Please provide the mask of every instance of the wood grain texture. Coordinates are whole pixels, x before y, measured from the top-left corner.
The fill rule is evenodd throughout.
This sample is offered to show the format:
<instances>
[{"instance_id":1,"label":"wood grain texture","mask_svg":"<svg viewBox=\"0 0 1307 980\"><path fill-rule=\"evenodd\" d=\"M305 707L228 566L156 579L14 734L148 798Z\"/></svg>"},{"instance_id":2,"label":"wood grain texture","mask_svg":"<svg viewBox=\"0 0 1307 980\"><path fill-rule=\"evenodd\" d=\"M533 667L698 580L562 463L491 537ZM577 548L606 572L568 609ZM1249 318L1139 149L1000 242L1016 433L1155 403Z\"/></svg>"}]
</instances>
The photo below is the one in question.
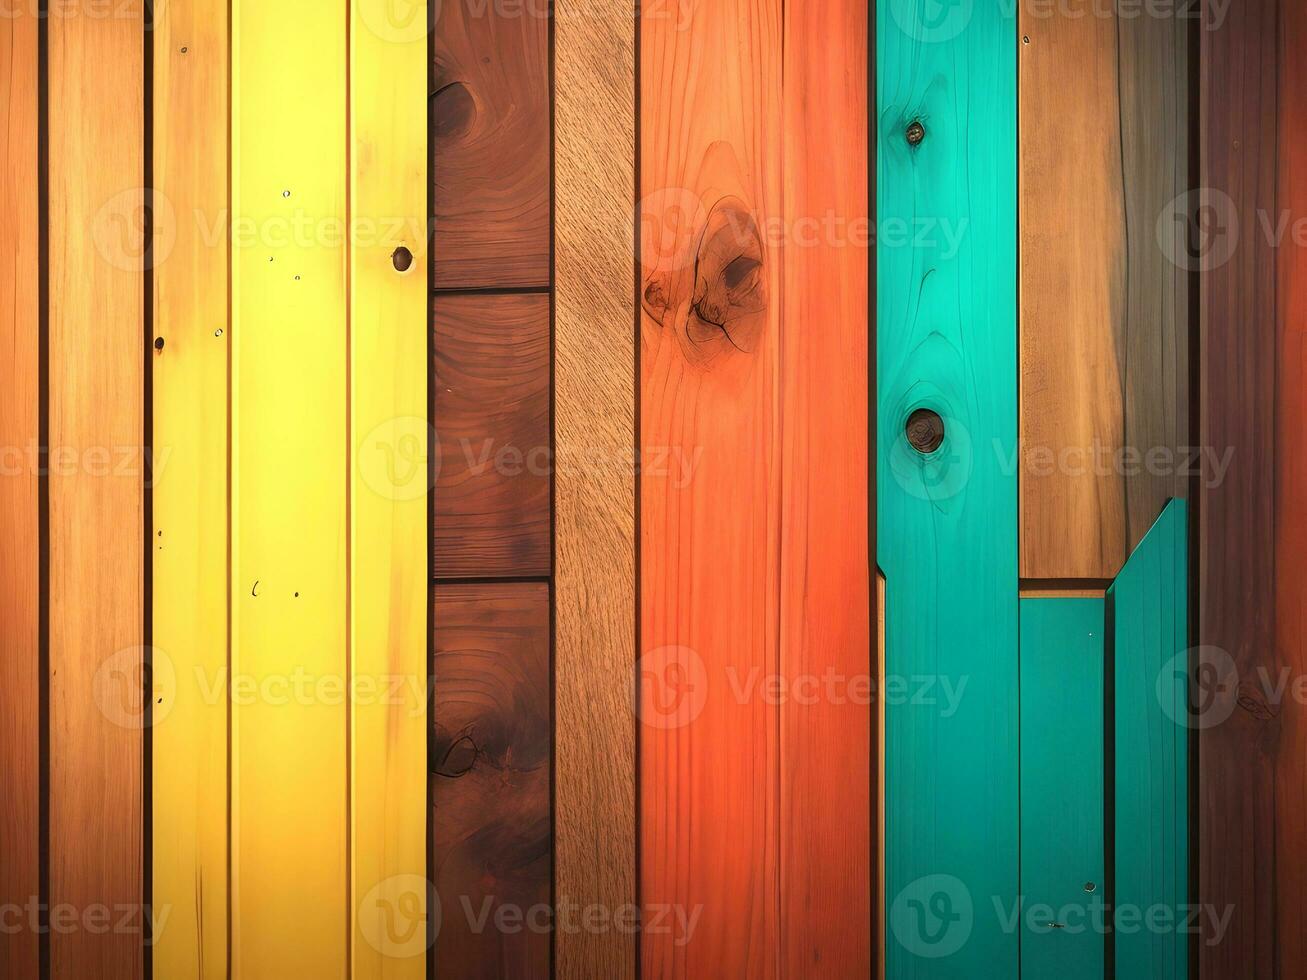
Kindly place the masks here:
<instances>
[{"instance_id":1,"label":"wood grain texture","mask_svg":"<svg viewBox=\"0 0 1307 980\"><path fill-rule=\"evenodd\" d=\"M229 212L229 6L220 0L157 6L154 39L154 195L160 227L153 278L153 327L163 347L152 352L153 444L161 461L152 498L153 569L151 605L155 688L152 749L153 904L171 911L152 953L155 975L188 980L220 980L228 972L228 732L226 699L207 696L204 684L223 677L228 667L229 544L228 450L229 252L226 236L206 234Z\"/></svg>"},{"instance_id":2,"label":"wood grain texture","mask_svg":"<svg viewBox=\"0 0 1307 980\"><path fill-rule=\"evenodd\" d=\"M1116 17L1087 0L1052 9L1029 0L1021 13L1021 440L1021 573L1024 578L1111 578L1171 497L1184 494L1182 448L1188 444L1188 270L1173 252L1185 230L1173 222L1176 198L1188 187L1188 20L1174 17Z\"/></svg>"},{"instance_id":3,"label":"wood grain texture","mask_svg":"<svg viewBox=\"0 0 1307 980\"><path fill-rule=\"evenodd\" d=\"M733 697L731 680L770 678L779 674L780 358L783 277L780 252L765 245L761 229L783 215L783 12L780 0L728 0L712 4L642 9L640 28L640 214L641 378L640 591L640 885L642 906L668 905L700 916L693 935L647 934L641 938L642 974L649 977L775 976L779 968L779 731L777 710L758 696Z\"/></svg>"},{"instance_id":4,"label":"wood grain texture","mask_svg":"<svg viewBox=\"0 0 1307 980\"><path fill-rule=\"evenodd\" d=\"M434 884L442 913L434 954L436 977L532 979L550 974L549 905L551 892L550 724L551 718L549 588L542 583L439 584L434 595L435 648L433 670L435 697L430 750Z\"/></svg>"},{"instance_id":5,"label":"wood grain texture","mask_svg":"<svg viewBox=\"0 0 1307 980\"><path fill-rule=\"evenodd\" d=\"M429 532L428 420L429 262L426 214L429 194L427 113L424 94L428 67L428 37L425 30L396 31L404 8L385 0L352 0L349 42L349 203L353 227L380 229L380 235L357 235L350 244L349 409L350 434L349 671L357 692L350 715L350 889L351 903L350 980L422 980L426 975L428 811L426 765L428 692Z\"/></svg>"},{"instance_id":6,"label":"wood grain texture","mask_svg":"<svg viewBox=\"0 0 1307 980\"><path fill-rule=\"evenodd\" d=\"M780 974L793 977L867 978L871 971L871 847L875 836L871 796L872 710L853 685L872 676L868 414L869 275L872 252L853 233L869 220L868 4L861 0L829 0L823 3L789 3L784 6L784 213L795 234L783 250L783 298L780 354L782 498L780 536L779 671L794 695L781 703L779 795ZM815 699L809 696L819 678L845 679ZM799 231L830 218L826 231L812 239Z\"/></svg>"},{"instance_id":7,"label":"wood grain texture","mask_svg":"<svg viewBox=\"0 0 1307 980\"><path fill-rule=\"evenodd\" d=\"M931 19L926 4L880 6L877 19L878 226L895 221L938 230L929 243L879 243L877 250L877 555L885 580L886 677L903 682L922 675L955 685L967 678L966 696L949 712L943 699L900 698L886 705L885 886L889 931L887 977L1016 976L1018 935L1000 921L996 906L1011 907L1018 894L1018 477L994 450L1017 440L1017 33L1014 12L977 4L967 21ZM906 438L906 423L917 410L935 411L944 423L943 443L922 454ZM972 929L963 936L948 913L960 914L969 900L974 912ZM944 227L966 227L960 243L949 246Z\"/></svg>"},{"instance_id":8,"label":"wood grain texture","mask_svg":"<svg viewBox=\"0 0 1307 980\"><path fill-rule=\"evenodd\" d=\"M1066 980L1102 980L1105 948L1102 933L1088 925L1103 921L1106 890L1104 854L1104 598L1100 598L1023 598L1020 603L1021 675L1021 889L1029 914L1023 916L1021 932L1021 973L1028 977L1062 977Z\"/></svg>"},{"instance_id":9,"label":"wood grain texture","mask_svg":"<svg viewBox=\"0 0 1307 980\"><path fill-rule=\"evenodd\" d=\"M434 85L430 101L431 136L434 141L436 257L434 287L459 288L494 286L547 286L550 281L550 97L547 5L540 3L486 3L475 0L448 0L436 6Z\"/></svg>"},{"instance_id":10,"label":"wood grain texture","mask_svg":"<svg viewBox=\"0 0 1307 980\"><path fill-rule=\"evenodd\" d=\"M433 376L438 465L435 494L434 573L437 578L548 575L551 567L550 468L550 312L547 294L437 296L434 303L434 359Z\"/></svg>"},{"instance_id":11,"label":"wood grain texture","mask_svg":"<svg viewBox=\"0 0 1307 980\"><path fill-rule=\"evenodd\" d=\"M622 0L557 0L555 7L555 442L557 453L555 472L555 891L560 900L617 909L636 901L636 775L632 677L635 666L635 474L630 462L635 444L634 232L635 32L631 4ZM616 930L597 933L582 930L555 934L555 973L562 980L631 980L636 973L635 939Z\"/></svg>"},{"instance_id":12,"label":"wood grain texture","mask_svg":"<svg viewBox=\"0 0 1307 980\"><path fill-rule=\"evenodd\" d=\"M0 23L0 164L7 176L0 194L0 388L0 592L0 768L7 784L0 805L0 840L5 841L5 859L0 865L0 905L20 908L39 893L40 749L40 559L41 533L37 448L40 434L40 347L38 147L38 25L35 1L16 6ZM26 920L0 941L0 975L18 977L38 975L38 934Z\"/></svg>"},{"instance_id":13,"label":"wood grain texture","mask_svg":"<svg viewBox=\"0 0 1307 980\"><path fill-rule=\"evenodd\" d=\"M1207 928L1198 947L1200 977L1212 980L1233 976L1273 977L1277 941L1274 917L1277 808L1274 764L1280 727L1257 673L1263 667L1275 676L1275 575L1274 470L1279 453L1275 440L1275 254L1258 216L1276 214L1277 2L1258 0L1231 7L1219 22L1208 19L1201 31L1201 164L1204 193L1193 207L1192 248L1184 254L1200 269L1200 444L1235 455L1225 479L1201 488L1198 499L1198 625L1195 643L1223 650L1228 668L1204 680L1203 692L1211 698L1234 698L1229 719L1200 729L1198 754L1199 900L1218 909L1233 908L1227 932L1219 942Z\"/></svg>"},{"instance_id":14,"label":"wood grain texture","mask_svg":"<svg viewBox=\"0 0 1307 980\"><path fill-rule=\"evenodd\" d=\"M122 5L108 18L99 5L87 0L49 20L49 434L52 458L49 486L50 718L49 822L51 906L68 905L84 914L94 905L131 911L137 931L73 929L50 936L50 969L53 980L126 980L142 973L142 726L144 722L143 592L144 242L143 5Z\"/></svg>"},{"instance_id":15,"label":"wood grain texture","mask_svg":"<svg viewBox=\"0 0 1307 980\"><path fill-rule=\"evenodd\" d=\"M1188 976L1190 935L1176 926L1189 902L1189 743L1188 556L1188 511L1185 500L1172 500L1136 549L1105 596L1111 641L1112 732L1114 844L1113 915L1114 976L1127 980L1182 980ZM1138 928L1151 910L1169 910L1172 919L1154 928Z\"/></svg>"},{"instance_id":16,"label":"wood grain texture","mask_svg":"<svg viewBox=\"0 0 1307 980\"><path fill-rule=\"evenodd\" d=\"M1307 244L1300 239L1284 242L1278 253L1278 349L1276 419L1277 447L1275 487L1276 578L1275 657L1294 679L1307 675L1307 615L1303 598L1307 593L1307 509L1300 505L1307 479L1307 338ZM1286 697L1281 705L1279 754L1276 763L1276 930L1281 978L1307 975L1307 707L1299 697ZM1307 42L1307 7L1288 1L1280 5L1278 195L1281 212L1300 222L1307 211L1307 68L1300 54Z\"/></svg>"}]
</instances>

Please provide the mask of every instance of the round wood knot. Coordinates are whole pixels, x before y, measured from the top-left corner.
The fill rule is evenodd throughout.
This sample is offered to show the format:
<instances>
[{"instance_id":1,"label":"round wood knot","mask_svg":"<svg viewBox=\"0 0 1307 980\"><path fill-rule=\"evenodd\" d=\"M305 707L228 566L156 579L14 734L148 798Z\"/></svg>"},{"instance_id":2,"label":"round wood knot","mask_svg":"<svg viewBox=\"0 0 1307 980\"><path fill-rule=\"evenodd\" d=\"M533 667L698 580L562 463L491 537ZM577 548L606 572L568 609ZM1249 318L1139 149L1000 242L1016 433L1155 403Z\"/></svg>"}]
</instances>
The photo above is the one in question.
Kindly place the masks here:
<instances>
[{"instance_id":1,"label":"round wood knot","mask_svg":"<svg viewBox=\"0 0 1307 980\"><path fill-rule=\"evenodd\" d=\"M393 252L391 257L393 266L396 271L402 273L407 272L412 265L413 261L413 256L411 251L405 246L400 246Z\"/></svg>"},{"instance_id":2,"label":"round wood knot","mask_svg":"<svg viewBox=\"0 0 1307 980\"><path fill-rule=\"evenodd\" d=\"M918 453L929 454L938 449L943 442L945 434L944 422L937 412L929 409L921 408L912 412L905 425L905 432L909 443Z\"/></svg>"},{"instance_id":3,"label":"round wood knot","mask_svg":"<svg viewBox=\"0 0 1307 980\"><path fill-rule=\"evenodd\" d=\"M920 144L923 140L925 136L925 132L924 125L918 120L913 120L906 129L906 139L909 144L914 147Z\"/></svg>"}]
</instances>

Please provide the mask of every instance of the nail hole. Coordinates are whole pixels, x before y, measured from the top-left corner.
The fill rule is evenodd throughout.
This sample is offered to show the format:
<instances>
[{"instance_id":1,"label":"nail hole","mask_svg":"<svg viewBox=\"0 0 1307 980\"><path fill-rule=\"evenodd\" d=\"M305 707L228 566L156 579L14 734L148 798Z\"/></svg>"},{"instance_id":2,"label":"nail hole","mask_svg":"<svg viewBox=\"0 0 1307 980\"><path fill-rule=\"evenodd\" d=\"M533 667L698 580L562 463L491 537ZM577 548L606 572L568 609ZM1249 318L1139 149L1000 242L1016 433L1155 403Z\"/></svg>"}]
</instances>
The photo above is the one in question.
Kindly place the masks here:
<instances>
[{"instance_id":1,"label":"nail hole","mask_svg":"<svg viewBox=\"0 0 1307 980\"><path fill-rule=\"evenodd\" d=\"M392 253L392 264L396 271L403 273L407 271L411 268L413 261L413 256L410 250L406 246L401 246Z\"/></svg>"},{"instance_id":2,"label":"nail hole","mask_svg":"<svg viewBox=\"0 0 1307 980\"><path fill-rule=\"evenodd\" d=\"M161 337L157 337L154 341L154 348L159 351L163 350L165 345L165 340Z\"/></svg>"},{"instance_id":3,"label":"nail hole","mask_svg":"<svg viewBox=\"0 0 1307 980\"><path fill-rule=\"evenodd\" d=\"M1022 43L1027 45L1030 44L1030 39L1029 35L1023 35L1022 39Z\"/></svg>"},{"instance_id":4,"label":"nail hole","mask_svg":"<svg viewBox=\"0 0 1307 980\"><path fill-rule=\"evenodd\" d=\"M291 195L291 190L287 189L283 191L283 198L289 198Z\"/></svg>"},{"instance_id":5,"label":"nail hole","mask_svg":"<svg viewBox=\"0 0 1307 980\"><path fill-rule=\"evenodd\" d=\"M1096 889L1096 883L1092 882L1087 882L1084 886L1084 891L1087 893L1093 893Z\"/></svg>"},{"instance_id":6,"label":"nail hole","mask_svg":"<svg viewBox=\"0 0 1307 980\"><path fill-rule=\"evenodd\" d=\"M905 425L905 431L908 441L918 453L929 454L937 450L944 440L945 430L942 418L933 410L921 408L912 412Z\"/></svg>"},{"instance_id":7,"label":"nail hole","mask_svg":"<svg viewBox=\"0 0 1307 980\"><path fill-rule=\"evenodd\" d=\"M184 54L188 53L188 47L184 46L183 45L180 49L180 53Z\"/></svg>"},{"instance_id":8,"label":"nail hole","mask_svg":"<svg viewBox=\"0 0 1307 980\"><path fill-rule=\"evenodd\" d=\"M222 337L224 332L221 328L215 330L214 337Z\"/></svg>"}]
</instances>

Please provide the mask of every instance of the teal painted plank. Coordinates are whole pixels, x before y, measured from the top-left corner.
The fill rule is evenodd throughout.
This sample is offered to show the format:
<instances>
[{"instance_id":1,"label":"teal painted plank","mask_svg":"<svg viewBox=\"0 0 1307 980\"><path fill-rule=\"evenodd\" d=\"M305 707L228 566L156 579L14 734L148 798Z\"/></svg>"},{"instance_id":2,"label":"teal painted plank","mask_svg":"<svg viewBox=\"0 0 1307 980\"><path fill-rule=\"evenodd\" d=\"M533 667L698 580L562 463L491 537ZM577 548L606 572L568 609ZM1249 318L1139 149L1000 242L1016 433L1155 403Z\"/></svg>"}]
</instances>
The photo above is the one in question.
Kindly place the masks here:
<instances>
[{"instance_id":1,"label":"teal painted plank","mask_svg":"<svg viewBox=\"0 0 1307 980\"><path fill-rule=\"evenodd\" d=\"M1172 500L1131 556L1108 592L1108 614L1112 632L1115 703L1115 872L1113 940L1117 980L1182 980L1188 974L1188 840L1187 561L1187 507L1183 500Z\"/></svg>"},{"instance_id":2,"label":"teal painted plank","mask_svg":"<svg viewBox=\"0 0 1307 980\"><path fill-rule=\"evenodd\" d=\"M1022 976L1028 979L1103 980L1105 963L1104 922L1104 600L1091 598L1030 598L1020 602L1021 892L1023 896L1021 958Z\"/></svg>"},{"instance_id":3,"label":"teal painted plank","mask_svg":"<svg viewBox=\"0 0 1307 980\"><path fill-rule=\"evenodd\" d=\"M885 835L886 973L888 979L1014 977L1018 968L1018 932L1004 922L1018 891L1018 655L1017 478L1010 457L1017 440L1016 112L1015 5L991 3L941 5L935 0L892 0L877 5L877 407L877 559L886 579ZM905 440L905 422L917 408L936 411L947 425L944 443L921 456ZM913 146L907 137L914 120L924 126L924 137Z\"/></svg>"}]
</instances>

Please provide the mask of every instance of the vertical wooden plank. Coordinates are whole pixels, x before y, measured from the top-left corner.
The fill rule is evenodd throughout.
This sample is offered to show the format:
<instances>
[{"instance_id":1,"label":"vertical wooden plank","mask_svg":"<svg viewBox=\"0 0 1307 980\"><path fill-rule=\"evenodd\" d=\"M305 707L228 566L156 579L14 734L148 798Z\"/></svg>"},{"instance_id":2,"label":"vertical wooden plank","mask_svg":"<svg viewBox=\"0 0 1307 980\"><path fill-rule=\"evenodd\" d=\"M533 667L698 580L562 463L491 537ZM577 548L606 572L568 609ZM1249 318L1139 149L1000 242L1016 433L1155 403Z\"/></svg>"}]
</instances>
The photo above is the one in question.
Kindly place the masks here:
<instances>
[{"instance_id":1,"label":"vertical wooden plank","mask_svg":"<svg viewBox=\"0 0 1307 980\"><path fill-rule=\"evenodd\" d=\"M1275 843L1277 811L1274 762L1281 729L1258 673L1278 671L1274 639L1275 551L1274 476L1278 452L1275 425L1275 256L1261 220L1279 213L1276 200L1277 0L1256 0L1232 6L1220 16L1207 7L1201 31L1201 184L1207 189L1190 208L1190 246L1182 255L1200 271L1200 444L1234 455L1223 479L1202 484L1197 505L1198 540L1197 643L1214 649L1203 691L1219 710L1198 725L1199 897L1203 903L1232 915L1221 939L1206 929L1198 948L1200 976L1213 980L1233 975L1272 976L1275 968Z\"/></svg>"},{"instance_id":2,"label":"vertical wooden plank","mask_svg":"<svg viewBox=\"0 0 1307 980\"><path fill-rule=\"evenodd\" d=\"M636 901L636 778L633 686L636 623L635 478L630 462L635 444L636 355L634 329L635 59L635 24L631 4L622 0L557 0L554 6L555 54L555 448L555 892L559 899L617 910ZM586 980L594 976L631 980L636 971L635 937L617 930L598 933L581 930L555 935L555 971L560 980Z\"/></svg>"},{"instance_id":3,"label":"vertical wooden plank","mask_svg":"<svg viewBox=\"0 0 1307 980\"><path fill-rule=\"evenodd\" d=\"M438 461L435 493L433 569L436 578L549 575L551 566L550 471L550 376L549 295L475 295L437 295L434 301L433 379Z\"/></svg>"},{"instance_id":4,"label":"vertical wooden plank","mask_svg":"<svg viewBox=\"0 0 1307 980\"><path fill-rule=\"evenodd\" d=\"M232 739L232 967L241 977L339 976L348 970L351 933L347 909L349 866L348 700L341 692L348 673L348 257L342 230L347 214L347 7L302 0L273 4L244 0L233 7L233 184L232 551L232 660L233 682Z\"/></svg>"},{"instance_id":5,"label":"vertical wooden plank","mask_svg":"<svg viewBox=\"0 0 1307 980\"><path fill-rule=\"evenodd\" d=\"M877 20L878 226L897 221L930 231L929 242L880 243L877 251L878 563L886 578L885 647L887 683L923 675L955 687L967 678L965 693L951 713L943 698L924 704L905 697L886 705L886 898L890 932L886 975L892 978L1017 974L1017 934L1000 923L995 908L1012 906L1018 893L1017 643L1018 635L1017 480L993 446L1015 446L1017 437L1016 220L1016 13L978 4L967 17L928 18L924 4L880 5ZM943 424L943 442L927 438L938 427L917 411L936 412Z\"/></svg>"},{"instance_id":6,"label":"vertical wooden plank","mask_svg":"<svg viewBox=\"0 0 1307 980\"><path fill-rule=\"evenodd\" d=\"M1104 600L1100 598L1047 598L1020 600L1021 893L1025 898L1021 923L1021 975L1033 977L1061 976L1069 980L1100 980L1104 975L1104 940L1098 925L1104 921Z\"/></svg>"},{"instance_id":7,"label":"vertical wooden plank","mask_svg":"<svg viewBox=\"0 0 1307 980\"><path fill-rule=\"evenodd\" d=\"M1188 187L1188 18L1172 16L1117 17L1087 0L1051 10L1031 0L1021 7L1021 87L1021 575L1028 579L1111 579L1168 500L1183 493L1188 439L1188 295L1190 270L1178 250L1184 247L1182 192Z\"/></svg>"},{"instance_id":8,"label":"vertical wooden plank","mask_svg":"<svg viewBox=\"0 0 1307 980\"><path fill-rule=\"evenodd\" d=\"M434 676L435 696L430 762L432 784L434 885L440 900L440 926L434 953L436 977L531 979L550 975L550 919L548 913L551 891L549 589L538 582L470 585L440 584L435 587L433 621L436 625Z\"/></svg>"},{"instance_id":9,"label":"vertical wooden plank","mask_svg":"<svg viewBox=\"0 0 1307 980\"><path fill-rule=\"evenodd\" d=\"M1275 485L1275 648L1278 659L1295 679L1307 675L1307 623L1303 598L1307 593L1307 511L1300 502L1307 485L1307 392L1307 249L1301 239L1284 242L1278 253L1278 344L1276 410L1277 451ZM1285 697L1280 708L1281 739L1276 767L1276 930L1281 977L1307 975L1307 797L1307 707L1299 697ZM1280 213L1299 221L1307 211L1307 69L1298 53L1307 42L1307 6L1285 2L1280 6L1278 186Z\"/></svg>"},{"instance_id":10,"label":"vertical wooden plank","mask_svg":"<svg viewBox=\"0 0 1307 980\"><path fill-rule=\"evenodd\" d=\"M427 352L428 334L426 17L383 0L353 0L350 36L350 323L350 679L354 686L350 759L352 980L422 980L426 972L427 779L424 764L427 734L428 492Z\"/></svg>"},{"instance_id":11,"label":"vertical wooden plank","mask_svg":"<svg viewBox=\"0 0 1307 980\"><path fill-rule=\"evenodd\" d=\"M434 145L435 217L439 256L434 275L436 288L548 286L550 279L550 143L548 5L540 2L486 3L475 0L449 0L436 5L435 64L430 122Z\"/></svg>"},{"instance_id":12,"label":"vertical wooden plank","mask_svg":"<svg viewBox=\"0 0 1307 980\"><path fill-rule=\"evenodd\" d=\"M0 161L7 176L0 195L0 348L5 353L0 368L0 510L0 704L0 770L6 774L6 789L0 805L0 838L7 842L5 860L0 866L0 906L21 908L39 893L40 749L40 561L41 533L37 450L40 434L40 364L38 138L38 26L36 2L28 0L0 20L0 59L6 67L0 74ZM35 976L38 969L38 934L24 922L0 942L0 976Z\"/></svg>"},{"instance_id":13,"label":"vertical wooden plank","mask_svg":"<svg viewBox=\"0 0 1307 980\"><path fill-rule=\"evenodd\" d=\"M229 256L226 222L229 211L228 3L206 1L157 6L154 32L154 197L157 228L152 297L156 346L153 355L153 442L159 462L153 496L152 601L154 688L152 757L153 905L170 911L152 952L155 976L216 980L228 976L228 747L227 698L215 696L228 669L228 451Z\"/></svg>"},{"instance_id":14,"label":"vertical wooden plank","mask_svg":"<svg viewBox=\"0 0 1307 980\"><path fill-rule=\"evenodd\" d=\"M833 0L820 4L785 4L784 213L792 236L785 241L780 366L782 437L779 668L789 694L780 704L779 822L780 972L786 976L869 977L871 958L872 747L868 437L869 251L865 234L869 218L868 4L860 0Z\"/></svg>"},{"instance_id":15,"label":"vertical wooden plank","mask_svg":"<svg viewBox=\"0 0 1307 980\"><path fill-rule=\"evenodd\" d=\"M142 724L144 719L143 632L143 428L144 312L143 7L139 2L120 6L110 18L88 0L49 19L49 440L49 564L50 738L49 779L50 905L85 910L95 906L139 911L142 900ZM50 971L55 980L103 980L138 977L143 969L140 931L75 929L50 935Z\"/></svg>"},{"instance_id":16,"label":"vertical wooden plank","mask_svg":"<svg viewBox=\"0 0 1307 980\"><path fill-rule=\"evenodd\" d=\"M778 970L778 714L762 696L734 696L731 686L778 676L779 506L780 473L779 374L782 273L780 253L763 234L783 213L782 156L783 9L779 0L728 0L712 4L641 7L640 19L640 138L641 460L640 778L641 902L699 915L693 935L647 932L640 942L645 976L775 976Z\"/></svg>"},{"instance_id":17,"label":"vertical wooden plank","mask_svg":"<svg viewBox=\"0 0 1307 980\"><path fill-rule=\"evenodd\" d=\"M1171 501L1107 592L1113 677L1115 858L1113 891L1115 975L1123 980L1178 980L1188 976L1188 937L1183 910L1189 900L1188 775L1188 638L1187 507L1184 501ZM1158 920L1158 910L1171 918Z\"/></svg>"}]
</instances>

